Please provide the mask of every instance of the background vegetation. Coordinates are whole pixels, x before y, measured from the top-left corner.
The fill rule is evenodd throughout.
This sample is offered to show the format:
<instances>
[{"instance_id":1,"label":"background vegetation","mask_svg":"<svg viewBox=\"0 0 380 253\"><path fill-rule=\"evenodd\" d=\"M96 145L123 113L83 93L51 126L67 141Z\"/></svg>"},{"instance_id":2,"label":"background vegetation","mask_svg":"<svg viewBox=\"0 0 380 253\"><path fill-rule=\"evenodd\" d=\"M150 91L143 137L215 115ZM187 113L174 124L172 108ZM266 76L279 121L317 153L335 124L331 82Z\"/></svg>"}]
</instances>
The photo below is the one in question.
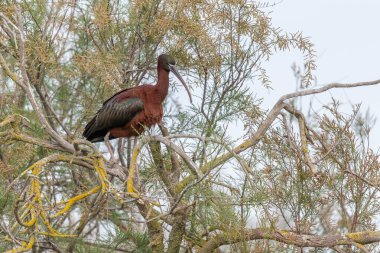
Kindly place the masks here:
<instances>
[{"instance_id":1,"label":"background vegetation","mask_svg":"<svg viewBox=\"0 0 380 253\"><path fill-rule=\"evenodd\" d=\"M379 156L368 146L368 135L372 125L371 118L360 114L360 106L354 107L351 114L341 113L339 101L332 101L316 114L306 118L296 106L296 98L336 88L346 88L378 84L380 80L349 84L332 84L312 90L314 64L313 44L300 33L287 33L272 25L264 3L239 0L180 1L66 0L5 0L0 5L0 144L0 189L0 250L10 252L145 252L369 252L375 249L380 238L376 223L379 212ZM165 103L165 116L162 124L134 141L120 140L113 142L119 156L118 164L109 163L102 144L96 146L84 140L81 135L85 124L99 108L102 102L121 89L144 83L154 83L157 55L166 51L175 57L195 96L192 104L177 99L175 82ZM285 95L268 111L262 109L260 94L256 94L253 87L260 85L270 88L270 80L261 64L274 54L286 50L298 50L304 54L304 72L298 76L300 91ZM127 194L126 183L130 165L137 167L134 183L139 196ZM133 151L138 160L130 159Z\"/></svg>"}]
</instances>

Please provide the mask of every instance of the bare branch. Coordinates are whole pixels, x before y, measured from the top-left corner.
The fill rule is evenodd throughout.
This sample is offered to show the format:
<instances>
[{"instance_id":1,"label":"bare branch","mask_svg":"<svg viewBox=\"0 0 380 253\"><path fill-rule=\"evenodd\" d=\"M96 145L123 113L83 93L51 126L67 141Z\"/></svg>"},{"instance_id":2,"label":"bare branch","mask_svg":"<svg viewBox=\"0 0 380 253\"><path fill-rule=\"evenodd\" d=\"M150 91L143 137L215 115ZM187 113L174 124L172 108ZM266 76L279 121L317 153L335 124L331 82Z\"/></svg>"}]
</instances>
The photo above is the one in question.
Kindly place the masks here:
<instances>
[{"instance_id":1,"label":"bare branch","mask_svg":"<svg viewBox=\"0 0 380 253\"><path fill-rule=\"evenodd\" d=\"M215 236L204 244L200 251L202 253L212 252L214 250L223 245L227 245L245 241L264 239L278 241L283 243L300 247L321 247L332 248L341 245L351 245L354 243L358 245L364 245L380 241L380 231L367 231L354 233L350 233L345 235L309 235L297 234L290 231L261 228L245 230L243 235L240 234L234 235L230 233L220 233Z\"/></svg>"},{"instance_id":2,"label":"bare branch","mask_svg":"<svg viewBox=\"0 0 380 253\"><path fill-rule=\"evenodd\" d=\"M230 159L234 157L234 154L238 154L248 149L253 147L262 139L266 132L272 124L282 109L286 106L285 101L293 98L315 94L321 93L328 90L336 88L351 88L356 87L376 85L380 84L380 79L374 81L345 84L333 83L329 84L320 88L301 91L292 93L282 96L269 112L265 120L261 124L251 138L247 139L232 150L234 152L229 152L222 155L203 165L201 169L202 173L205 173L209 170L221 165ZM180 183L178 190L180 190L188 184L194 178L190 175L182 180Z\"/></svg>"}]
</instances>

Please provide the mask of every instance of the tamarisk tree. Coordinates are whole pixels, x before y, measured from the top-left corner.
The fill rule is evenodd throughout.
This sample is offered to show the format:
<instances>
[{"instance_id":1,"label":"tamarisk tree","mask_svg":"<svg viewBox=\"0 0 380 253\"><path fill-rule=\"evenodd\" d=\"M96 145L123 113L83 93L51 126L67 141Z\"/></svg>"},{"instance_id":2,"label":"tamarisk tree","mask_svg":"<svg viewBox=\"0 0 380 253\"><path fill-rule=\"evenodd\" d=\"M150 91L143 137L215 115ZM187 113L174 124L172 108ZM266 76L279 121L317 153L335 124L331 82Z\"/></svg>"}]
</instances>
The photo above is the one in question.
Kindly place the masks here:
<instances>
[{"instance_id":1,"label":"tamarisk tree","mask_svg":"<svg viewBox=\"0 0 380 253\"><path fill-rule=\"evenodd\" d=\"M379 212L379 156L367 145L372 120L361 115L359 106L354 107L351 114L343 113L337 100L324 106L320 113L306 117L294 102L298 98L333 90L380 84L380 80L345 84L333 83L317 88L312 86L315 66L313 44L300 33L287 33L272 25L269 15L265 11L269 6L253 1L203 1L141 0L137 1L107 0L38 0L27 1L5 0L0 5L0 189L0 247L2 252L311 252L369 252L377 247L380 237L376 223ZM119 90L153 80L157 54L167 51L175 57L196 98L192 104L178 103L175 86L166 102L163 123L132 141L120 139L113 141L118 162L110 163L103 144L91 144L81 136L85 124L99 108L102 102ZM282 96L268 111L262 108L260 94L255 93L254 87L260 85L270 88L271 83L262 64L278 51L300 51L304 56L305 71L301 78L302 90ZM126 181L131 172L138 195L127 195Z\"/></svg>"}]
</instances>

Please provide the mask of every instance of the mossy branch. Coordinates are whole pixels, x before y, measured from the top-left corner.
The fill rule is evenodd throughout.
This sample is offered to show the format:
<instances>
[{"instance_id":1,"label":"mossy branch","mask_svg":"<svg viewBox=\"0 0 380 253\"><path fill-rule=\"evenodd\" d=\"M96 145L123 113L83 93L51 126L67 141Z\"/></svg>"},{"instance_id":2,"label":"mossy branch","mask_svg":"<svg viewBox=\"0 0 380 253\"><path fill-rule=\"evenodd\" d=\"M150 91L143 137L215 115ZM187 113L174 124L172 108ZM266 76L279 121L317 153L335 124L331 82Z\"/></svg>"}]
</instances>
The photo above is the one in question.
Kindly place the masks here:
<instances>
[{"instance_id":1,"label":"mossy branch","mask_svg":"<svg viewBox=\"0 0 380 253\"><path fill-rule=\"evenodd\" d=\"M103 194L110 190L121 202L123 201L119 195L110 187L107 181L105 168L102 157L95 156L85 157L79 157L61 154L53 154L38 161L33 164L22 173L19 176L13 183L12 185L22 177L29 174L30 179L29 182L29 189L26 194L26 203L18 210L19 203L23 200L18 201L15 210L17 220L20 225L31 229L39 234L54 237L76 237L76 235L66 234L60 232L53 228L50 220L63 215L69 211L75 203L96 193L101 189ZM71 163L79 160L88 163L92 161L96 172L98 175L101 184L86 192L77 195L65 201L58 203L58 205L66 203L64 207L49 217L45 206L44 206L39 177L44 168L44 166L50 163L64 162ZM39 227L38 221L42 221L42 223L45 227L47 231L41 231ZM20 211L22 214L19 216L16 214ZM14 228L17 226L17 222L13 227ZM25 248L23 246L20 250Z\"/></svg>"},{"instance_id":2,"label":"mossy branch","mask_svg":"<svg viewBox=\"0 0 380 253\"><path fill-rule=\"evenodd\" d=\"M6 253L18 253L25 252L31 250L35 243L35 236L32 236L28 239L30 240L26 243L27 242L21 242L21 247L10 250L5 252Z\"/></svg>"}]
</instances>

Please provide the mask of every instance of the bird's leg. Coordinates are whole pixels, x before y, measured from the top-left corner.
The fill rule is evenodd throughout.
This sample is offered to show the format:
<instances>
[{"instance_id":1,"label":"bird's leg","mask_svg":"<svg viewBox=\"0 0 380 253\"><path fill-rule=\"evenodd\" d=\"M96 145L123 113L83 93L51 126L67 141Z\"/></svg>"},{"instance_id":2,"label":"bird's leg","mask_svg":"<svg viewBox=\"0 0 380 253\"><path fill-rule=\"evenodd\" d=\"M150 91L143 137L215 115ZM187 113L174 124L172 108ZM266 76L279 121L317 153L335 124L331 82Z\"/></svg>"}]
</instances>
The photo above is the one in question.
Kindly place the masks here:
<instances>
[{"instance_id":1,"label":"bird's leg","mask_svg":"<svg viewBox=\"0 0 380 253\"><path fill-rule=\"evenodd\" d=\"M136 169L135 174L138 186L141 186L140 182L139 169L137 163L136 165ZM133 147L135 148L137 144L137 140L138 141L137 137L138 136L134 137L134 142Z\"/></svg>"},{"instance_id":2,"label":"bird's leg","mask_svg":"<svg viewBox=\"0 0 380 253\"><path fill-rule=\"evenodd\" d=\"M130 166L131 158L131 154L132 150L131 145L131 138L128 138L127 143L127 170L129 170Z\"/></svg>"},{"instance_id":3,"label":"bird's leg","mask_svg":"<svg viewBox=\"0 0 380 253\"><path fill-rule=\"evenodd\" d=\"M125 162L123 154L124 144L124 138L119 138L118 143L118 155L120 162L123 167L126 167L127 166Z\"/></svg>"},{"instance_id":4,"label":"bird's leg","mask_svg":"<svg viewBox=\"0 0 380 253\"><path fill-rule=\"evenodd\" d=\"M136 186L139 190L140 192L141 190L141 184L139 172L139 168L137 164L136 165L135 175L136 181Z\"/></svg>"},{"instance_id":5,"label":"bird's leg","mask_svg":"<svg viewBox=\"0 0 380 253\"><path fill-rule=\"evenodd\" d=\"M104 140L104 142L110 154L110 162L113 164L117 163L116 162L114 155L114 153L112 145L111 145L109 140L110 132L109 132L105 135Z\"/></svg>"}]
</instances>

